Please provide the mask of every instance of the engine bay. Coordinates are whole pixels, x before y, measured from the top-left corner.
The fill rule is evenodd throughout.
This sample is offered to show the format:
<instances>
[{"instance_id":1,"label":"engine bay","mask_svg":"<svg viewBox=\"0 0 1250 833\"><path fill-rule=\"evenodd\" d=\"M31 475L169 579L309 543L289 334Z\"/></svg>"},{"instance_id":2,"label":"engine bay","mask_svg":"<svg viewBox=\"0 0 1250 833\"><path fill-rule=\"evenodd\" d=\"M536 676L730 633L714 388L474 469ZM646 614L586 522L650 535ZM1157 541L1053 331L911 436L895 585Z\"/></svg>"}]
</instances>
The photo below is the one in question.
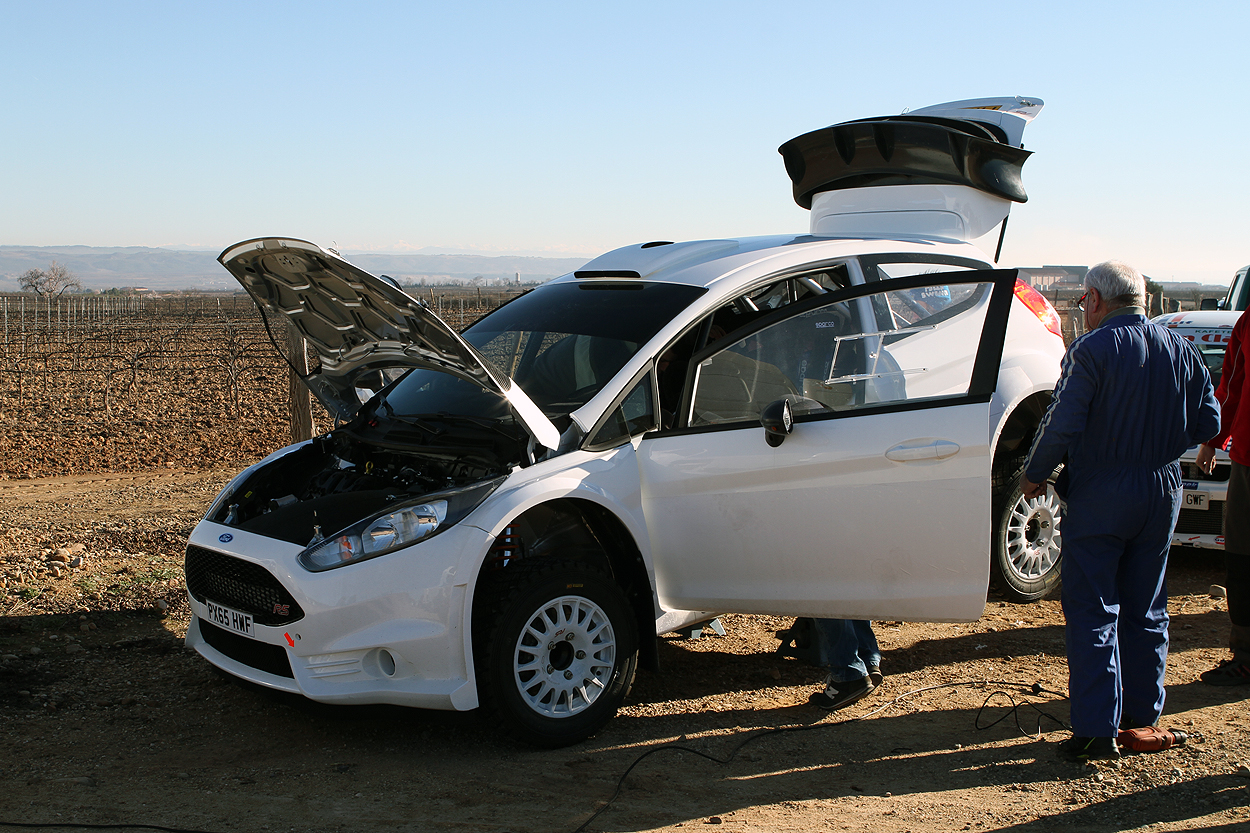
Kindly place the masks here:
<instances>
[{"instance_id":1,"label":"engine bay","mask_svg":"<svg viewBox=\"0 0 1250 833\"><path fill-rule=\"evenodd\" d=\"M361 417L256 470L206 519L302 546L335 533L398 502L498 477L528 461L526 436L520 428L472 423L455 427Z\"/></svg>"}]
</instances>

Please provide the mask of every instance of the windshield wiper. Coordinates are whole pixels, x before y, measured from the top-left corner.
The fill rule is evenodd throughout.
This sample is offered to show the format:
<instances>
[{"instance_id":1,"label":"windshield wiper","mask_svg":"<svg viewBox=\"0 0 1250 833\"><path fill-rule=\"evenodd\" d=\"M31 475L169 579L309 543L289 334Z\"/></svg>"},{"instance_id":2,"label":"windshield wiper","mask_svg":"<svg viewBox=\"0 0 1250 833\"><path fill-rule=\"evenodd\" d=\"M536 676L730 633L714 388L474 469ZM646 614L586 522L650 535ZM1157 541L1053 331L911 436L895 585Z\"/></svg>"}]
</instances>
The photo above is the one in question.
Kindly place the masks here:
<instances>
[{"instance_id":1,"label":"windshield wiper","mask_svg":"<svg viewBox=\"0 0 1250 833\"><path fill-rule=\"evenodd\" d=\"M515 439L515 435L507 431L501 424L502 420L492 419L468 415L452 414L444 412L413 415L412 419L436 419L444 421L467 422L482 428L496 432L510 439Z\"/></svg>"},{"instance_id":2,"label":"windshield wiper","mask_svg":"<svg viewBox=\"0 0 1250 833\"><path fill-rule=\"evenodd\" d=\"M388 417L398 422L416 427L428 433L437 435L445 432L444 429L426 422L420 418L422 415L401 415L396 413L387 399L383 398L381 404L385 410Z\"/></svg>"}]
</instances>

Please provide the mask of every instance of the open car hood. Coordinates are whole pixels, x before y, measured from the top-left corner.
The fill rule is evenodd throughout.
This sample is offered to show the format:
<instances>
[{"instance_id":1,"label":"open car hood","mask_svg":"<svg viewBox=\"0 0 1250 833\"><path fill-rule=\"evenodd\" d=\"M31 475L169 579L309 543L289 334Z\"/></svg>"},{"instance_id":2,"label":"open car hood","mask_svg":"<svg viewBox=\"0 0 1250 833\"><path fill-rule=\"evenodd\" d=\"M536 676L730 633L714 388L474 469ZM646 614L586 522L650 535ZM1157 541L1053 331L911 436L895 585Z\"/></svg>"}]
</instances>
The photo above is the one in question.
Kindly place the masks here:
<instances>
[{"instance_id":1,"label":"open car hood","mask_svg":"<svg viewBox=\"0 0 1250 833\"><path fill-rule=\"evenodd\" d=\"M343 258L310 242L283 238L257 238L228 247L217 259L236 278L265 314L277 313L293 325L319 356L321 366L303 379L320 402L341 421L353 418L363 404L356 392L356 380L367 372L392 368L425 368L449 373L505 397L534 439L547 448L557 448L560 433L520 387L492 366L475 349L417 299L403 292L394 282L374 276L348 263Z\"/></svg>"}]
</instances>

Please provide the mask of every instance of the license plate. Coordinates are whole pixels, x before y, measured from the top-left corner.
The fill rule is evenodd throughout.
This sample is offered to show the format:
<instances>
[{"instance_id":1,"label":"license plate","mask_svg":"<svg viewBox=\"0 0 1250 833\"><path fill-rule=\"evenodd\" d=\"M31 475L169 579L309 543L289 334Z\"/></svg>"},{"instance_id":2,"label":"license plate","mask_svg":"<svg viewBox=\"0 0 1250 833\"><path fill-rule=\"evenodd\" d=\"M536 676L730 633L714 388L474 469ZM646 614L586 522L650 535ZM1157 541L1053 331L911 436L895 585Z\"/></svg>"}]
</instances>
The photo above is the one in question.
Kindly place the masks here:
<instances>
[{"instance_id":1,"label":"license plate","mask_svg":"<svg viewBox=\"0 0 1250 833\"><path fill-rule=\"evenodd\" d=\"M1204 510L1208 509L1208 493L1199 491L1185 491L1183 494L1184 500L1183 504L1184 508L1191 509Z\"/></svg>"},{"instance_id":2,"label":"license plate","mask_svg":"<svg viewBox=\"0 0 1250 833\"><path fill-rule=\"evenodd\" d=\"M222 628L250 637L255 638L252 615L241 612L206 599L208 621Z\"/></svg>"}]
</instances>

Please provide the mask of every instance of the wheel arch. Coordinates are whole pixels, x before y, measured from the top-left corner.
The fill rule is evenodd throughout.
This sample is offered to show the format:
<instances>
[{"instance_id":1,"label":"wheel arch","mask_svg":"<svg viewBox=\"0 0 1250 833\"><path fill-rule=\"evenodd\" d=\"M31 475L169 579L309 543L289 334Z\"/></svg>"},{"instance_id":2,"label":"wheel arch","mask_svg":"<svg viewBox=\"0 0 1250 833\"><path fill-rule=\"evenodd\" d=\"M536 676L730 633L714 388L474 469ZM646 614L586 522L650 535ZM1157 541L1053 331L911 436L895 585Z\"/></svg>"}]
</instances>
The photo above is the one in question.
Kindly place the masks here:
<instances>
[{"instance_id":1,"label":"wheel arch","mask_svg":"<svg viewBox=\"0 0 1250 833\"><path fill-rule=\"evenodd\" d=\"M1026 602L1045 597L1058 588L1059 566L1057 560L1036 576L1021 574L1022 569L1013 556L1009 524L1013 509L1020 499L1019 484L1029 451L1052 398L1051 389L1033 391L1022 397L1000 423L994 442L994 450L991 474L991 522L990 571L991 581L1009 601ZM1056 514L1055 519L1044 524L1059 522ZM1034 541L1030 532L1029 545Z\"/></svg>"},{"instance_id":2,"label":"wheel arch","mask_svg":"<svg viewBox=\"0 0 1250 833\"><path fill-rule=\"evenodd\" d=\"M582 495L568 495L535 502L520 509L494 531L493 542L480 563L475 578L470 617L471 635L479 631L479 617L490 605L480 603L493 588L506 586L509 568L521 560L558 557L590 563L607 573L626 595L633 613L639 636L639 659L645 667L654 670L658 667L658 648L655 638L657 599L653 579L636 537L615 509Z\"/></svg>"},{"instance_id":3,"label":"wheel arch","mask_svg":"<svg viewBox=\"0 0 1250 833\"><path fill-rule=\"evenodd\" d=\"M992 441L993 452L992 461L993 482L992 489L995 498L1000 496L1006 484L1002 478L1017 475L1052 398L1052 390L1047 387L1023 394L1008 410L1007 416L998 422Z\"/></svg>"}]
</instances>

